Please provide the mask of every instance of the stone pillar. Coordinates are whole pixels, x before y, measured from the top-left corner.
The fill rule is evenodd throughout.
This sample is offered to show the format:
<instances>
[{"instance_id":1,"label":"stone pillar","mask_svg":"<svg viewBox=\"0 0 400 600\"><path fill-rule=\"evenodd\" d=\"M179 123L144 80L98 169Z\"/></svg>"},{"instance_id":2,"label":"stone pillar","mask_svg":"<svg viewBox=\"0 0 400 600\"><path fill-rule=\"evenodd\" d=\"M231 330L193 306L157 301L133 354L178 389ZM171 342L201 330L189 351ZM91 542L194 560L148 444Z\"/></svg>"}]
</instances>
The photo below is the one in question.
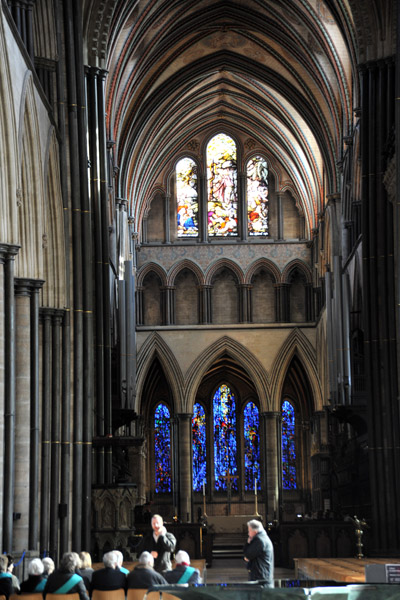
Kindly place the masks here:
<instances>
[{"instance_id":1,"label":"stone pillar","mask_svg":"<svg viewBox=\"0 0 400 600\"><path fill-rule=\"evenodd\" d=\"M251 312L250 291L252 286L248 284L239 284L240 300L240 323L247 323L251 322Z\"/></svg>"},{"instance_id":2,"label":"stone pillar","mask_svg":"<svg viewBox=\"0 0 400 600\"><path fill-rule=\"evenodd\" d=\"M275 304L276 322L289 322L290 316L289 293L290 285L285 283L279 284L274 284L275 292Z\"/></svg>"},{"instance_id":3,"label":"stone pillar","mask_svg":"<svg viewBox=\"0 0 400 600\"><path fill-rule=\"evenodd\" d=\"M208 206L207 183L206 176L202 174L199 178L199 241L203 242L207 241L208 237Z\"/></svg>"},{"instance_id":4,"label":"stone pillar","mask_svg":"<svg viewBox=\"0 0 400 600\"><path fill-rule=\"evenodd\" d=\"M166 245L171 243L170 238L171 238L170 231L170 201L171 195L169 194L165 194L164 197L164 208L165 230L165 241Z\"/></svg>"},{"instance_id":5,"label":"stone pillar","mask_svg":"<svg viewBox=\"0 0 400 600\"><path fill-rule=\"evenodd\" d=\"M248 237L248 227L247 206L247 202L243 201L238 203L238 235L242 241L247 241ZM246 180L246 174L239 171L238 176L238 198L247 199Z\"/></svg>"},{"instance_id":6,"label":"stone pillar","mask_svg":"<svg viewBox=\"0 0 400 600\"><path fill-rule=\"evenodd\" d=\"M174 297L175 287L169 286L161 286L162 302L162 325L168 325L173 324L175 320L174 309Z\"/></svg>"},{"instance_id":7,"label":"stone pillar","mask_svg":"<svg viewBox=\"0 0 400 600\"><path fill-rule=\"evenodd\" d=\"M29 358L31 353L31 312L30 308L31 298L31 279L15 279L15 351L16 385L15 436L15 477L14 500L14 523L13 550L19 552L27 548L29 543L30 457L30 406L31 366Z\"/></svg>"},{"instance_id":8,"label":"stone pillar","mask_svg":"<svg viewBox=\"0 0 400 600\"><path fill-rule=\"evenodd\" d=\"M276 196L277 200L277 220L278 224L277 231L277 236L278 240L283 240L284 238L283 217L282 198L284 194L283 192L277 192Z\"/></svg>"},{"instance_id":9,"label":"stone pillar","mask_svg":"<svg viewBox=\"0 0 400 600\"><path fill-rule=\"evenodd\" d=\"M211 322L211 290L212 286L208 285L203 286L199 287L199 295L200 317L200 324L207 324Z\"/></svg>"},{"instance_id":10,"label":"stone pillar","mask_svg":"<svg viewBox=\"0 0 400 600\"><path fill-rule=\"evenodd\" d=\"M262 465L264 478L263 487L266 490L265 495L265 516L266 520L281 519L282 486L281 467L281 453L280 434L281 414L277 412L266 412L261 414L261 429L262 453L264 464Z\"/></svg>"},{"instance_id":11,"label":"stone pillar","mask_svg":"<svg viewBox=\"0 0 400 600\"><path fill-rule=\"evenodd\" d=\"M183 522L190 522L192 519L191 492L192 494L191 456L191 422L192 414L182 413L177 415L178 421L178 442L179 486L180 514Z\"/></svg>"}]
</instances>

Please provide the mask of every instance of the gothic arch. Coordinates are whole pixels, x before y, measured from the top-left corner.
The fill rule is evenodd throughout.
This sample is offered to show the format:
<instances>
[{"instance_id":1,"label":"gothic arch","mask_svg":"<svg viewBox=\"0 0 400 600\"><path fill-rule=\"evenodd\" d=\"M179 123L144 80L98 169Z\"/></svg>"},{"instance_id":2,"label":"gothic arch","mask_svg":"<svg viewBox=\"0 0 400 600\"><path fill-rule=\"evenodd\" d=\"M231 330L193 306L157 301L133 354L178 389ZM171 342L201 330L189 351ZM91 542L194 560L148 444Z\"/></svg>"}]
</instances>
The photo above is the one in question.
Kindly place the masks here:
<instances>
[{"instance_id":1,"label":"gothic arch","mask_svg":"<svg viewBox=\"0 0 400 600\"><path fill-rule=\"evenodd\" d=\"M292 272L297 269L299 271L304 275L306 283L312 284L312 276L309 268L304 262L299 259L296 259L287 264L282 274L282 283L289 283L289 279Z\"/></svg>"},{"instance_id":2,"label":"gothic arch","mask_svg":"<svg viewBox=\"0 0 400 600\"><path fill-rule=\"evenodd\" d=\"M166 272L163 267L161 267L158 263L150 262L143 266L140 270L138 274L137 281L137 287L143 287L143 282L146 276L151 272L152 272L158 275L161 281L161 285L164 286L167 284L167 276Z\"/></svg>"},{"instance_id":3,"label":"gothic arch","mask_svg":"<svg viewBox=\"0 0 400 600\"><path fill-rule=\"evenodd\" d=\"M47 212L43 237L43 277L46 282L43 291L42 305L51 307L60 308L69 305L66 296L65 252L64 221L57 140L55 129L50 127L45 164L45 192Z\"/></svg>"},{"instance_id":4,"label":"gothic arch","mask_svg":"<svg viewBox=\"0 0 400 600\"><path fill-rule=\"evenodd\" d=\"M244 281L245 284L251 284L252 278L260 269L264 268L268 273L272 275L275 284L279 283L281 279L281 273L279 269L275 263L268 259L264 258L260 258L252 263L248 268L245 274Z\"/></svg>"},{"instance_id":5,"label":"gothic arch","mask_svg":"<svg viewBox=\"0 0 400 600\"><path fill-rule=\"evenodd\" d=\"M269 390L270 386L267 373L262 365L254 355L244 346L231 338L224 336L208 347L200 354L187 371L185 390L185 395L187 404L186 408L186 412L191 412L193 405L194 405L197 391L204 375L213 363L223 354L227 354L239 363L249 375L256 389L260 406L260 412L268 410L270 394Z\"/></svg>"},{"instance_id":6,"label":"gothic arch","mask_svg":"<svg viewBox=\"0 0 400 600\"><path fill-rule=\"evenodd\" d=\"M279 412L284 381L292 358L296 355L301 363L309 380L312 391L315 410L322 410L323 406L323 401L321 389L321 384L318 376L315 350L309 340L300 329L296 328L289 335L275 359L271 373L271 410Z\"/></svg>"},{"instance_id":7,"label":"gothic arch","mask_svg":"<svg viewBox=\"0 0 400 600\"><path fill-rule=\"evenodd\" d=\"M205 274L205 285L212 285L212 280L214 276L220 269L225 268L233 272L237 279L238 284L244 284L244 275L242 270L240 266L236 263L229 259L225 258L223 259L219 259L210 265L207 270Z\"/></svg>"},{"instance_id":8,"label":"gothic arch","mask_svg":"<svg viewBox=\"0 0 400 600\"><path fill-rule=\"evenodd\" d=\"M184 380L182 372L174 354L172 350L159 334L155 332L148 337L138 352L137 359L137 392L135 404L135 411L140 414L144 382L149 369L154 358L157 357L159 360L173 395L174 408L176 412L185 412L184 401L183 403Z\"/></svg>"},{"instance_id":9,"label":"gothic arch","mask_svg":"<svg viewBox=\"0 0 400 600\"><path fill-rule=\"evenodd\" d=\"M45 216L43 176L42 153L40 133L38 123L38 118L32 74L27 72L24 83L21 99L20 126L18 136L19 144L19 154L21 158L21 196L18 211L18 221L19 241L21 248L16 265L17 277L31 277L43 280L43 239Z\"/></svg>"},{"instance_id":10,"label":"gothic arch","mask_svg":"<svg viewBox=\"0 0 400 600\"><path fill-rule=\"evenodd\" d=\"M204 274L201 268L193 261L189 259L185 259L173 265L168 273L167 278L167 285L172 287L175 283L176 278L182 270L187 269L191 271L195 276L197 280L198 285L204 285Z\"/></svg>"}]
</instances>

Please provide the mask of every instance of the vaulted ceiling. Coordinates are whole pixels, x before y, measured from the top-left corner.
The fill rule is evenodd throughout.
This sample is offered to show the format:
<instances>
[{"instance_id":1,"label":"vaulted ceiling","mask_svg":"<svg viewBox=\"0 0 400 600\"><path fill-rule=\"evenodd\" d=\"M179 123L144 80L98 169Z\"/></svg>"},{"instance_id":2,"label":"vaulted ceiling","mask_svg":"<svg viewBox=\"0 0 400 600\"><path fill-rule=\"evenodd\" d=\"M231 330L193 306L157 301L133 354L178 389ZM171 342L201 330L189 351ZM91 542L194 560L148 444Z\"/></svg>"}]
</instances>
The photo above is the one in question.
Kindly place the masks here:
<instances>
[{"instance_id":1,"label":"vaulted ceiling","mask_svg":"<svg viewBox=\"0 0 400 600\"><path fill-rule=\"evenodd\" d=\"M218 129L238 134L264 148L270 162L283 177L277 182L281 190L290 182L292 192L305 214L308 234L315 227L328 195L340 191L340 163L343 153L343 138L352 134L358 100L357 62L368 58L373 19L383 31L391 2L371 0L368 11L360 9L367 3L353 0L173 0L115 1L108 2L86 2L84 10L88 60L95 59L108 70L106 91L109 138L115 141L115 159L118 166L118 193L129 200L131 213L139 224L147 203L157 189L165 189L165 173L172 168L174 159L188 148L196 149L197 140ZM383 41L374 50L375 55L389 53Z\"/></svg>"}]
</instances>

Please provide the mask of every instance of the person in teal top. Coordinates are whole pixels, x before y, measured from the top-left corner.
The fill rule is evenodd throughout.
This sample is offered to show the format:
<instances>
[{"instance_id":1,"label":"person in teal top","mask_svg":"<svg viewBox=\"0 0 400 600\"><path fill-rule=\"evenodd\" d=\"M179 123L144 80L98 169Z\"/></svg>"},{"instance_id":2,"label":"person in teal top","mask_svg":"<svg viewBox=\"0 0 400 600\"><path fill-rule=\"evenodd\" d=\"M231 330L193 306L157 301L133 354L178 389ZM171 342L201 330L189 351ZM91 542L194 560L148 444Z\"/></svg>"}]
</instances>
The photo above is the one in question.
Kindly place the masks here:
<instances>
[{"instance_id":1,"label":"person in teal top","mask_svg":"<svg viewBox=\"0 0 400 600\"><path fill-rule=\"evenodd\" d=\"M188 553L185 551L181 550L176 553L175 560L176 565L174 569L162 572L164 577L168 583L184 583L193 584L200 583L201 581L200 573L198 569L190 566L190 559Z\"/></svg>"},{"instance_id":2,"label":"person in teal top","mask_svg":"<svg viewBox=\"0 0 400 600\"><path fill-rule=\"evenodd\" d=\"M7 599L13 592L12 578L11 574L7 570L8 564L8 560L6 555L0 555L0 595L4 595Z\"/></svg>"},{"instance_id":3,"label":"person in teal top","mask_svg":"<svg viewBox=\"0 0 400 600\"><path fill-rule=\"evenodd\" d=\"M59 568L50 575L45 586L43 594L45 599L47 593L69 594L78 593L81 600L89 600L89 598L82 577L75 572L79 564L77 561L76 553L70 552L66 552L63 556L60 562Z\"/></svg>"},{"instance_id":4,"label":"person in teal top","mask_svg":"<svg viewBox=\"0 0 400 600\"><path fill-rule=\"evenodd\" d=\"M21 583L20 588L22 594L29 593L42 592L46 584L47 580L44 576L44 566L41 559L37 558L33 558L30 562L28 566L28 578Z\"/></svg>"},{"instance_id":5,"label":"person in teal top","mask_svg":"<svg viewBox=\"0 0 400 600\"><path fill-rule=\"evenodd\" d=\"M129 570L124 567L123 566L123 561L124 559L123 554L122 552L118 550L114 550L114 551L117 556L117 567L120 571L126 575L130 574L129 573Z\"/></svg>"}]
</instances>

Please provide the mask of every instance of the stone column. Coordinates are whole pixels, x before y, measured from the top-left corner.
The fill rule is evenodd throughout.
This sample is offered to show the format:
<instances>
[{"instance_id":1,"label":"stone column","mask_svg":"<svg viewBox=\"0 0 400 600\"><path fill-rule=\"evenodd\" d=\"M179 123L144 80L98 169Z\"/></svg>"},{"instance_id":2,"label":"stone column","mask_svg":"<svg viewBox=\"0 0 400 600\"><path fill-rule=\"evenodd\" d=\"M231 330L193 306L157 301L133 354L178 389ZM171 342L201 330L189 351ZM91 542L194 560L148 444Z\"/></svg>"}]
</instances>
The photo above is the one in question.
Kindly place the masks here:
<instances>
[{"instance_id":1,"label":"stone column","mask_svg":"<svg viewBox=\"0 0 400 600\"><path fill-rule=\"evenodd\" d=\"M14 294L14 261L20 246L5 244L0 244L0 343L5 352L0 352L0 463L4 467L3 475L0 479L0 496L3 500L0 504L0 522L3 526L3 532L2 547L4 551L11 551L13 530L14 482L14 459L15 395L15 326L14 305L15 301Z\"/></svg>"},{"instance_id":2,"label":"stone column","mask_svg":"<svg viewBox=\"0 0 400 600\"><path fill-rule=\"evenodd\" d=\"M262 454L264 462L262 466L264 478L263 486L266 490L265 495L265 520L280 519L280 508L282 495L281 492L281 457L280 430L281 414L277 412L266 412L261 414L261 428Z\"/></svg>"},{"instance_id":3,"label":"stone column","mask_svg":"<svg viewBox=\"0 0 400 600\"><path fill-rule=\"evenodd\" d=\"M16 385L15 436L15 477L14 500L14 524L13 551L23 551L29 545L29 525L30 453L30 403L31 367L29 358L31 353L31 312L30 308L31 298L31 279L15 279L15 351Z\"/></svg>"},{"instance_id":4,"label":"stone column","mask_svg":"<svg viewBox=\"0 0 400 600\"><path fill-rule=\"evenodd\" d=\"M251 312L250 291L252 286L248 284L239 284L240 300L240 323L247 323L251 322Z\"/></svg>"},{"instance_id":5,"label":"stone column","mask_svg":"<svg viewBox=\"0 0 400 600\"><path fill-rule=\"evenodd\" d=\"M199 295L200 317L200 324L207 324L211 322L211 292L212 286L208 285L203 286L199 287Z\"/></svg>"},{"instance_id":6,"label":"stone column","mask_svg":"<svg viewBox=\"0 0 400 600\"><path fill-rule=\"evenodd\" d=\"M178 421L178 432L179 436L178 445L179 483L180 514L183 522L190 522L192 518L191 496L192 492L191 465L191 422L192 414L182 413L177 415Z\"/></svg>"},{"instance_id":7,"label":"stone column","mask_svg":"<svg viewBox=\"0 0 400 600\"><path fill-rule=\"evenodd\" d=\"M289 322L290 317L289 294L290 285L282 282L281 284L274 284L275 292L275 304L276 322Z\"/></svg>"}]
</instances>

